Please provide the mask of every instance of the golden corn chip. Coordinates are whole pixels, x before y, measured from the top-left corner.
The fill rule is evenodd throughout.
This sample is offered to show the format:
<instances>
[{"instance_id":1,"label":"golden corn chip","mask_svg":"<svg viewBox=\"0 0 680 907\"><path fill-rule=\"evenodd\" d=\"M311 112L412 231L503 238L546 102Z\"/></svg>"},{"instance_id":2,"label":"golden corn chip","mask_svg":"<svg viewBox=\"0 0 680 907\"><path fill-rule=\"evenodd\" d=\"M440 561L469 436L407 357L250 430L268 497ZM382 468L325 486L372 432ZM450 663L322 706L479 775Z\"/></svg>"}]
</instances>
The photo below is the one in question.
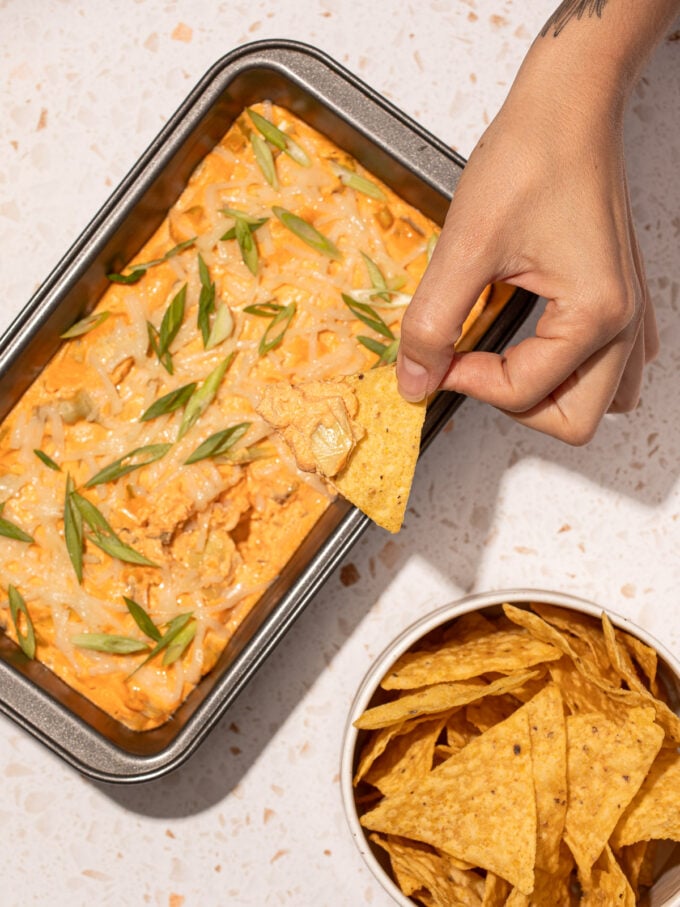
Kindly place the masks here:
<instances>
[{"instance_id":1,"label":"golden corn chip","mask_svg":"<svg viewBox=\"0 0 680 907\"><path fill-rule=\"evenodd\" d=\"M567 743L563 701L559 690L554 684L550 684L525 706L528 712L529 719L538 826L536 852L536 868L555 874L560 867L560 844L564 830L567 807Z\"/></svg>"},{"instance_id":2,"label":"golden corn chip","mask_svg":"<svg viewBox=\"0 0 680 907\"><path fill-rule=\"evenodd\" d=\"M654 721L653 709L626 709L617 722L595 713L568 716L567 721L567 776L569 793L564 838L573 855L580 873L584 878L588 878L593 865L602 852L624 811L640 787L661 746L664 736L663 731Z\"/></svg>"},{"instance_id":3,"label":"golden corn chip","mask_svg":"<svg viewBox=\"0 0 680 907\"><path fill-rule=\"evenodd\" d=\"M624 645L634 660L639 666L643 674L647 679L651 693L655 696L658 696L657 682L656 678L658 663L658 657L656 651L641 641L640 639L620 630L618 634Z\"/></svg>"},{"instance_id":4,"label":"golden corn chip","mask_svg":"<svg viewBox=\"0 0 680 907\"><path fill-rule=\"evenodd\" d=\"M591 873L586 877L579 873L579 878L583 894L580 903L581 907L610 907L614 905L622 907L635 907L636 903L635 893L613 854L609 845L607 844L597 862L593 867Z\"/></svg>"},{"instance_id":5,"label":"golden corn chip","mask_svg":"<svg viewBox=\"0 0 680 907\"><path fill-rule=\"evenodd\" d=\"M407 733L396 736L387 747L383 754L376 759L365 775L365 780L387 796L397 793L401 789L410 787L421 778L425 777L432 768L435 745L445 723L446 717L440 717L432 720L420 722Z\"/></svg>"},{"instance_id":6,"label":"golden corn chip","mask_svg":"<svg viewBox=\"0 0 680 907\"><path fill-rule=\"evenodd\" d=\"M506 902L511 890L511 885L504 879L492 872L487 872L485 883L484 893L481 907L505 907Z\"/></svg>"},{"instance_id":7,"label":"golden corn chip","mask_svg":"<svg viewBox=\"0 0 680 907\"><path fill-rule=\"evenodd\" d=\"M485 696L496 695L511 691L516 686L520 686L534 676L529 670L505 677L487 685L468 683L449 683L435 684L365 711L353 724L358 729L375 729L397 723L406 719L446 711L457 706L465 705Z\"/></svg>"},{"instance_id":8,"label":"golden corn chip","mask_svg":"<svg viewBox=\"0 0 680 907\"><path fill-rule=\"evenodd\" d=\"M407 734L421 722L428 720L426 716L408 720L382 728L370 736L363 747L353 780L355 786L361 781L376 759L382 755L392 739L401 734Z\"/></svg>"},{"instance_id":9,"label":"golden corn chip","mask_svg":"<svg viewBox=\"0 0 680 907\"><path fill-rule=\"evenodd\" d=\"M640 679L636 672L629 654L619 641L617 633L608 616L603 612L602 617L602 626L606 648L613 668L630 689L647 694L649 692Z\"/></svg>"},{"instance_id":10,"label":"golden corn chip","mask_svg":"<svg viewBox=\"0 0 680 907\"><path fill-rule=\"evenodd\" d=\"M653 880L649 878L648 868L653 861L657 841L641 841L621 848L615 855L637 898L641 885L651 884Z\"/></svg>"},{"instance_id":11,"label":"golden corn chip","mask_svg":"<svg viewBox=\"0 0 680 907\"><path fill-rule=\"evenodd\" d=\"M621 712L621 704L611 697L582 673L568 656L564 657L549 666L549 673L552 679L560 689L565 703L570 713L575 714L597 712L613 720L617 719Z\"/></svg>"},{"instance_id":12,"label":"golden corn chip","mask_svg":"<svg viewBox=\"0 0 680 907\"><path fill-rule=\"evenodd\" d=\"M400 874L406 874L411 883L418 885L408 894L413 894L422 887L428 891L436 907L450 907L450 905L480 903L484 887L484 881L481 875L475 871L457 869L454 861L447 855L435 852L429 847L392 835L384 837L372 834L371 839L380 845L389 855L393 867L398 867Z\"/></svg>"},{"instance_id":13,"label":"golden corn chip","mask_svg":"<svg viewBox=\"0 0 680 907\"><path fill-rule=\"evenodd\" d=\"M513 698L510 693L494 697L486 697L465 707L465 714L467 721L482 733L494 725L510 716L519 706L518 701Z\"/></svg>"},{"instance_id":14,"label":"golden corn chip","mask_svg":"<svg viewBox=\"0 0 680 907\"><path fill-rule=\"evenodd\" d=\"M532 602L531 607L543 620L560 630L579 640L586 645L604 677L615 679L611 671L611 665L603 637L601 623L590 615L543 603L537 603ZM581 654L585 651L581 648Z\"/></svg>"},{"instance_id":15,"label":"golden corn chip","mask_svg":"<svg viewBox=\"0 0 680 907\"><path fill-rule=\"evenodd\" d=\"M445 732L447 745L454 751L458 751L468 744L474 737L478 736L478 730L467 720L465 708L461 708L452 712L447 719L446 723Z\"/></svg>"},{"instance_id":16,"label":"golden corn chip","mask_svg":"<svg viewBox=\"0 0 680 907\"><path fill-rule=\"evenodd\" d=\"M612 841L613 846L620 847L651 839L668 839L680 842L680 754L677 750L664 748L660 751L644 781L623 814L614 830Z\"/></svg>"},{"instance_id":17,"label":"golden corn chip","mask_svg":"<svg viewBox=\"0 0 680 907\"><path fill-rule=\"evenodd\" d=\"M430 683L466 680L490 672L510 673L560 658L561 651L532 637L528 632L514 628L507 631L499 631L492 627L487 634L477 634L465 641L459 643L455 638L435 651L407 652L399 658L380 684L385 689L412 689Z\"/></svg>"},{"instance_id":18,"label":"golden corn chip","mask_svg":"<svg viewBox=\"0 0 680 907\"><path fill-rule=\"evenodd\" d=\"M360 818L363 826L371 830L413 838L503 877L527 895L533 890L537 827L528 709L523 705L509 718L473 740L461 751L434 770L410 791L384 798L377 807Z\"/></svg>"},{"instance_id":19,"label":"golden corn chip","mask_svg":"<svg viewBox=\"0 0 680 907\"><path fill-rule=\"evenodd\" d=\"M385 366L345 379L354 389L358 403L357 421L365 430L365 435L357 444L346 467L330 481L340 494L356 506L380 526L396 534L401 528L409 496L420 447L420 441L425 414L425 403L409 403L402 398L397 388L395 366Z\"/></svg>"}]
</instances>

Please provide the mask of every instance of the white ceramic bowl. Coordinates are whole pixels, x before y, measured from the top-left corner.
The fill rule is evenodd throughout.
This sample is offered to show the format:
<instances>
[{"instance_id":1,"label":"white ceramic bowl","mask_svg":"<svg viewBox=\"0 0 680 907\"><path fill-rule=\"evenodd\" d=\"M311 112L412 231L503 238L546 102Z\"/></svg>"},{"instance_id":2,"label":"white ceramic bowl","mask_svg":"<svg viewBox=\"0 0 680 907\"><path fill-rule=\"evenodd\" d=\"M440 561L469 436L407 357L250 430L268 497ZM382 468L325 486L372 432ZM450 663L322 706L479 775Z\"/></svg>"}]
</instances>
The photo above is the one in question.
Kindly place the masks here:
<instances>
[{"instance_id":1,"label":"white ceramic bowl","mask_svg":"<svg viewBox=\"0 0 680 907\"><path fill-rule=\"evenodd\" d=\"M415 902L401 893L388 871L388 861L383 852L368 841L357 812L352 781L358 754L356 749L361 735L352 724L369 706L379 687L380 682L396 659L434 629L468 612L485 609L498 613L503 603L522 604L534 601L572 609L599 619L605 609L614 626L636 637L657 651L659 658L659 671L668 686L672 705L680 715L680 660L647 632L626 618L596 604L567 594L536 589L510 589L470 595L427 614L407 628L383 650L374 662L361 683L351 707L343 740L340 776L344 809L353 839L372 873L397 904L407 907L413 907ZM676 865L661 876L650 891L648 907L680 907L680 865Z\"/></svg>"}]
</instances>

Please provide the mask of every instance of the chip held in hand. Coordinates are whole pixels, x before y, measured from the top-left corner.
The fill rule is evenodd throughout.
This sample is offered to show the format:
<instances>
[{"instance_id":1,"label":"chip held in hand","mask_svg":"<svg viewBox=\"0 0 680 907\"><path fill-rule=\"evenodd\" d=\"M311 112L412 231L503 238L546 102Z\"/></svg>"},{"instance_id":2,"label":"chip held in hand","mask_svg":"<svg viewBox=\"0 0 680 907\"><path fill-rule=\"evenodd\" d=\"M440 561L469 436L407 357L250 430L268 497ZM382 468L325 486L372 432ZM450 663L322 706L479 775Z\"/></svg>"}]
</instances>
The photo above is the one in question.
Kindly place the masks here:
<instances>
[{"instance_id":1,"label":"chip held in hand","mask_svg":"<svg viewBox=\"0 0 680 907\"><path fill-rule=\"evenodd\" d=\"M294 386L271 385L265 392L257 408L261 416L278 430L289 445L301 469L318 473L338 492L380 526L393 533L401 530L415 470L426 409L426 402L408 403L398 392L395 366L388 365L344 378L325 382L316 381Z\"/></svg>"}]
</instances>

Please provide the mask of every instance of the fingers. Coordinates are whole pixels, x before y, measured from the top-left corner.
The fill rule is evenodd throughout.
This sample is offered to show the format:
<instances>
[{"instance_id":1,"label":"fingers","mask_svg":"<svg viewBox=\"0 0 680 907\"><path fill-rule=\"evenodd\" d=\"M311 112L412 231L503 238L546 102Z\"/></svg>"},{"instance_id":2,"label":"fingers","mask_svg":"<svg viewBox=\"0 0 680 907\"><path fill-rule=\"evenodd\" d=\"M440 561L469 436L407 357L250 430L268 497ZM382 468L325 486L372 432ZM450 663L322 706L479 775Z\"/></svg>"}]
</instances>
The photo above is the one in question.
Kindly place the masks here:
<instances>
[{"instance_id":1,"label":"fingers","mask_svg":"<svg viewBox=\"0 0 680 907\"><path fill-rule=\"evenodd\" d=\"M460 335L462 324L477 299L490 281L489 270L492 266L487 262L483 270L474 263L479 260L478 250L473 249L471 238L457 236L453 226L453 218L450 214L426 271L404 315L397 361L397 375L401 393L408 400L415 402L423 399L437 389L452 360L455 342Z\"/></svg>"}]
</instances>

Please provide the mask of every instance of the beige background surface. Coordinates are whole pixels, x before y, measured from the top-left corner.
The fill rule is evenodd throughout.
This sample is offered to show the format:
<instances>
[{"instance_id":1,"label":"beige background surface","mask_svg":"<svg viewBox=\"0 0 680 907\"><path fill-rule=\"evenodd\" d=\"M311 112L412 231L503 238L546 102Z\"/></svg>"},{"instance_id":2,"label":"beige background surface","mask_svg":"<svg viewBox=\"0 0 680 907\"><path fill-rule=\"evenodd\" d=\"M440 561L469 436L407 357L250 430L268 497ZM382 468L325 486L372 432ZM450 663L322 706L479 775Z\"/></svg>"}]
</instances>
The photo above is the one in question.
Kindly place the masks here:
<instances>
[{"instance_id":1,"label":"beige background surface","mask_svg":"<svg viewBox=\"0 0 680 907\"><path fill-rule=\"evenodd\" d=\"M2 838L1 907L33 904L204 907L272 905L386 906L391 903L366 870L347 832L337 783L343 724L355 689L375 654L417 616L467 592L518 586L541 587L579 594L638 621L680 656L680 396L678 389L680 342L680 40L663 41L636 91L627 118L628 163L635 214L661 330L662 354L647 373L641 407L630 416L607 418L590 446L574 450L520 428L489 408L468 401L420 462L405 529L394 539L375 527L370 529L207 741L185 767L163 780L130 788L97 785L82 778L8 720L0 717L0 833ZM340 0L280 0L276 3L156 0L0 0L0 329L7 326L193 85L219 57L243 42L285 36L319 46L446 141L467 155L501 103L532 37L552 9L552 0L439 0L361 4Z\"/></svg>"}]
</instances>

